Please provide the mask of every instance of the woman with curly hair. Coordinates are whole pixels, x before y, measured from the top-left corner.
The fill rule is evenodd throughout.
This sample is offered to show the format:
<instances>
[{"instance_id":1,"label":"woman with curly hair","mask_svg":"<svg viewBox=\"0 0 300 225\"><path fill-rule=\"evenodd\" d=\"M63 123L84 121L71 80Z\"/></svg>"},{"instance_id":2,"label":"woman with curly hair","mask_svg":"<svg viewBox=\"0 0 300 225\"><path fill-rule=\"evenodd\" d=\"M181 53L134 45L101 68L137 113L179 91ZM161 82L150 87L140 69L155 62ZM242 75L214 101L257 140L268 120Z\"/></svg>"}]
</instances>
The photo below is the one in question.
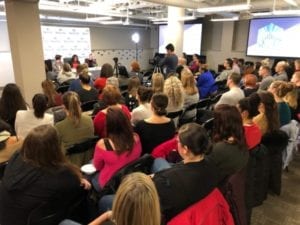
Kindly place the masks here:
<instances>
[{"instance_id":1,"label":"woman with curly hair","mask_svg":"<svg viewBox=\"0 0 300 225\"><path fill-rule=\"evenodd\" d=\"M154 93L156 93L163 92L164 84L164 76L160 73L153 73L152 78L152 88Z\"/></svg>"},{"instance_id":2,"label":"woman with curly hair","mask_svg":"<svg viewBox=\"0 0 300 225\"><path fill-rule=\"evenodd\" d=\"M175 112L180 110L183 109L184 99L184 92L182 84L180 80L175 76L170 76L165 80L164 87L164 92L167 96L168 97L168 101L167 112Z\"/></svg>"}]
</instances>

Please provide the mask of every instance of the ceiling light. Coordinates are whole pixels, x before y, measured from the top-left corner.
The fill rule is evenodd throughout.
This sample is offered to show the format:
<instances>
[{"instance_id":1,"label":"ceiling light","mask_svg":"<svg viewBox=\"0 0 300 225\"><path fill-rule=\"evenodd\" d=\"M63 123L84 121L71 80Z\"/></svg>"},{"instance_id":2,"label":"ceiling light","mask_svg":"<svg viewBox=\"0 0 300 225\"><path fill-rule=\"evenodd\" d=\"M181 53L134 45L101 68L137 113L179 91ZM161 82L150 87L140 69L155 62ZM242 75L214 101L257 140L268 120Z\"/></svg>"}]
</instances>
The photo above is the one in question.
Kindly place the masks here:
<instances>
[{"instance_id":1,"label":"ceiling light","mask_svg":"<svg viewBox=\"0 0 300 225\"><path fill-rule=\"evenodd\" d=\"M229 18L213 18L209 21L215 22L230 21L236 21L240 18L237 16Z\"/></svg>"},{"instance_id":2,"label":"ceiling light","mask_svg":"<svg viewBox=\"0 0 300 225\"><path fill-rule=\"evenodd\" d=\"M300 10L274 10L273 13L273 15L300 15Z\"/></svg>"},{"instance_id":3,"label":"ceiling light","mask_svg":"<svg viewBox=\"0 0 300 225\"><path fill-rule=\"evenodd\" d=\"M247 4L240 4L238 5L230 5L214 7L200 8L197 9L197 12L203 13L207 13L224 12L229 12L236 11L249 10L251 7L251 5Z\"/></svg>"},{"instance_id":4,"label":"ceiling light","mask_svg":"<svg viewBox=\"0 0 300 225\"><path fill-rule=\"evenodd\" d=\"M102 16L98 17L92 17L86 18L86 21L96 22L101 21L112 20L113 18L109 16L105 16L101 17Z\"/></svg>"},{"instance_id":5,"label":"ceiling light","mask_svg":"<svg viewBox=\"0 0 300 225\"><path fill-rule=\"evenodd\" d=\"M285 2L289 4L297 7L298 5L296 1L294 0L284 0Z\"/></svg>"},{"instance_id":6,"label":"ceiling light","mask_svg":"<svg viewBox=\"0 0 300 225\"><path fill-rule=\"evenodd\" d=\"M116 20L112 21L100 21L101 24L106 25L112 25L123 24L123 21L121 20Z\"/></svg>"}]
</instances>

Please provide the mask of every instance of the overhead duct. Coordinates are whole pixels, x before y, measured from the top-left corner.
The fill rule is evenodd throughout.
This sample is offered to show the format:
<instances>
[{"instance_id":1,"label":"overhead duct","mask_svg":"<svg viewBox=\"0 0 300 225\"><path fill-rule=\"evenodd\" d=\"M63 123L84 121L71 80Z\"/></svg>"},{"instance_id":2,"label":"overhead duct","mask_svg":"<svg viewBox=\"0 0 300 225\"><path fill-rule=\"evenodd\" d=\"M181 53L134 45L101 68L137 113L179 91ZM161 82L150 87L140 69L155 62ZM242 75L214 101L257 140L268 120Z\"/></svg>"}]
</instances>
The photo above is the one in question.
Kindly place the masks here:
<instances>
[{"instance_id":1,"label":"overhead duct","mask_svg":"<svg viewBox=\"0 0 300 225\"><path fill-rule=\"evenodd\" d=\"M201 1L183 0L144 0L142 1L158 4L170 6L180 7L183 8L196 9L202 7L206 7L210 6L206 3L202 3Z\"/></svg>"}]
</instances>

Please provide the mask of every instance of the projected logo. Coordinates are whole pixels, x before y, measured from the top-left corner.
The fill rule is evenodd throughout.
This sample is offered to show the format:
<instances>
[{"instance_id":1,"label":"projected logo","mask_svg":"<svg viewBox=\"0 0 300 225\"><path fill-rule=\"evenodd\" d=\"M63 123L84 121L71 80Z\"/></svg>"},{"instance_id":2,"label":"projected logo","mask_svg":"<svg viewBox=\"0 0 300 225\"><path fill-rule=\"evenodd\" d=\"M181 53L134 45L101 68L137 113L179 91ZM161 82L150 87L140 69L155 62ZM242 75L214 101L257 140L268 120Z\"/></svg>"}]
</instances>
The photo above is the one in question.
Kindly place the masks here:
<instances>
[{"instance_id":1,"label":"projected logo","mask_svg":"<svg viewBox=\"0 0 300 225\"><path fill-rule=\"evenodd\" d=\"M284 29L272 23L271 23L266 26L258 30L257 43L257 44L259 48L270 49L279 48L279 47L283 41L284 37Z\"/></svg>"}]
</instances>

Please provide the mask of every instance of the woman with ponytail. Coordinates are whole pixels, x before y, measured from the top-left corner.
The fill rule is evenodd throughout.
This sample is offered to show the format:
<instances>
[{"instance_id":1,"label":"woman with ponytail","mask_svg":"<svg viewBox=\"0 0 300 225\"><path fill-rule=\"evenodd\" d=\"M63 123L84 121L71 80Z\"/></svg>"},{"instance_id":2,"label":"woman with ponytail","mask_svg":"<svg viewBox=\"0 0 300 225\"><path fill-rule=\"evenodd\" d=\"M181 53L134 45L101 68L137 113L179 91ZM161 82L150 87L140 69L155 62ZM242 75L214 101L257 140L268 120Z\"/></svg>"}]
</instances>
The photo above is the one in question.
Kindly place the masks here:
<instances>
[{"instance_id":1,"label":"woman with ponytail","mask_svg":"<svg viewBox=\"0 0 300 225\"><path fill-rule=\"evenodd\" d=\"M55 126L57 128L63 147L63 151L75 144L80 143L90 138L94 137L94 128L92 119L89 116L82 114L81 110L79 97L77 93L70 91L64 94L62 98L66 113L67 117L62 121L58 122ZM77 158L82 157L80 153L69 157L70 161L75 164L80 164Z\"/></svg>"}]
</instances>

